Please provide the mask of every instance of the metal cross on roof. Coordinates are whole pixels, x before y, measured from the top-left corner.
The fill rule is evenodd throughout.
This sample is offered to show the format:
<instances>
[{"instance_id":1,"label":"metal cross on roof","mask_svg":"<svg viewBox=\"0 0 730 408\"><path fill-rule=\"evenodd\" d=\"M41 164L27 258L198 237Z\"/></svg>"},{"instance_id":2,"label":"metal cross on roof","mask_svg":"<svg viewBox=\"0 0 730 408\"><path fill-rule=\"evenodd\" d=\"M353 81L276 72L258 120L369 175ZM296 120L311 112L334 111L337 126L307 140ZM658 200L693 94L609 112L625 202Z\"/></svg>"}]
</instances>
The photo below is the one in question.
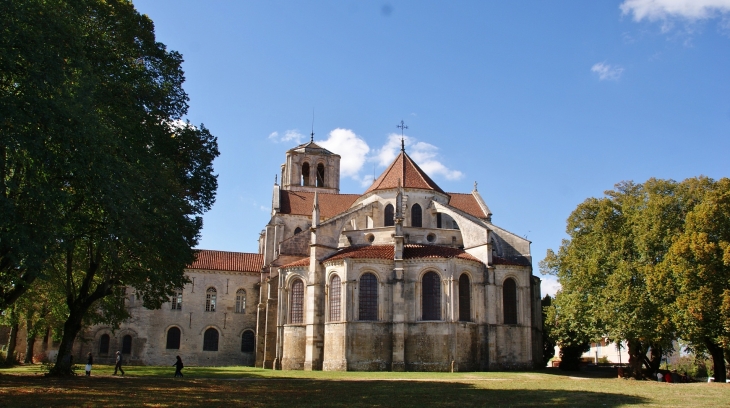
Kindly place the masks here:
<instances>
[{"instance_id":1,"label":"metal cross on roof","mask_svg":"<svg viewBox=\"0 0 730 408\"><path fill-rule=\"evenodd\" d=\"M408 127L407 124L406 126L403 120L402 119L399 125L397 125L397 128L401 129L401 150L404 151L404 130L409 128Z\"/></svg>"}]
</instances>

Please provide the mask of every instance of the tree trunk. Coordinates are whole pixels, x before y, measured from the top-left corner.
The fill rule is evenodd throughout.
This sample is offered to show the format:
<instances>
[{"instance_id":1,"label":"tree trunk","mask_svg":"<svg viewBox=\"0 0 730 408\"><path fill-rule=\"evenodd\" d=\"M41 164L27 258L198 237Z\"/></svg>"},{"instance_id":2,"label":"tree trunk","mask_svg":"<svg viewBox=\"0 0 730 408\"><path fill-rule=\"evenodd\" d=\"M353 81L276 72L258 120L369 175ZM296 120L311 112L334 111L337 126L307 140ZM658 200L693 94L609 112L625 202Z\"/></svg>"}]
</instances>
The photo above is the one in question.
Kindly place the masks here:
<instances>
[{"instance_id":1,"label":"tree trunk","mask_svg":"<svg viewBox=\"0 0 730 408\"><path fill-rule=\"evenodd\" d=\"M16 323L12 324L10 330L7 348L7 352L5 364L9 365L14 365L16 362L15 356L15 352L17 340L17 334L19 329L19 325L16 321Z\"/></svg>"},{"instance_id":2,"label":"tree trunk","mask_svg":"<svg viewBox=\"0 0 730 408\"><path fill-rule=\"evenodd\" d=\"M75 339L82 326L82 320L88 308L83 308L77 307L71 309L70 313L64 325L63 335L58 352L57 360L54 366L50 371L50 375L56 375L61 376L74 374L72 370L73 362L73 357L72 352Z\"/></svg>"},{"instance_id":3,"label":"tree trunk","mask_svg":"<svg viewBox=\"0 0 730 408\"><path fill-rule=\"evenodd\" d=\"M636 379L639 380L643 379L642 369L643 363L643 348L641 342L637 340L628 340L629 368L631 372L631 376Z\"/></svg>"},{"instance_id":4,"label":"tree trunk","mask_svg":"<svg viewBox=\"0 0 730 408\"><path fill-rule=\"evenodd\" d=\"M28 318L30 319L26 319L26 327L27 331L26 342L26 349L24 363L27 364L33 364L34 345L36 338L36 334L37 330L33 326L32 319Z\"/></svg>"},{"instance_id":5,"label":"tree trunk","mask_svg":"<svg viewBox=\"0 0 730 408\"><path fill-rule=\"evenodd\" d=\"M661 363L663 352L663 348L655 344L651 346L651 351L649 361L647 367L652 374L656 373L659 370Z\"/></svg>"},{"instance_id":6,"label":"tree trunk","mask_svg":"<svg viewBox=\"0 0 730 408\"><path fill-rule=\"evenodd\" d=\"M722 347L711 340L706 338L705 344L712 357L713 363L713 377L715 378L715 382L725 383L727 378L726 371L726 367L724 357L724 351Z\"/></svg>"}]
</instances>

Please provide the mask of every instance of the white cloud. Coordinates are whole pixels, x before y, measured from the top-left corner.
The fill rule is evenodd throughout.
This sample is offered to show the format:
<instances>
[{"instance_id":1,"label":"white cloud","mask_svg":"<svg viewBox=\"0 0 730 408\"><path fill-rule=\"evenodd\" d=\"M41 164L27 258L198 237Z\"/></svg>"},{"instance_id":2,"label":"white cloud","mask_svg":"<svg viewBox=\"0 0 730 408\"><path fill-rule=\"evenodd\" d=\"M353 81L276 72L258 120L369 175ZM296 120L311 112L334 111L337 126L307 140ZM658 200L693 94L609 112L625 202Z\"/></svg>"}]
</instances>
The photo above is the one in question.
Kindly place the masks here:
<instances>
[{"instance_id":1,"label":"white cloud","mask_svg":"<svg viewBox=\"0 0 730 408\"><path fill-rule=\"evenodd\" d=\"M268 135L268 139L276 143L287 142L292 142L296 144L301 144L306 137L297 130L295 129L293 130L286 130L283 135L280 136L279 132L275 131Z\"/></svg>"},{"instance_id":2,"label":"white cloud","mask_svg":"<svg viewBox=\"0 0 730 408\"><path fill-rule=\"evenodd\" d=\"M552 276L547 276L543 275L541 279L542 279L541 286L541 290L542 296L549 295L554 298L558 290L560 290L561 286L558 282L556 278Z\"/></svg>"},{"instance_id":3,"label":"white cloud","mask_svg":"<svg viewBox=\"0 0 730 408\"><path fill-rule=\"evenodd\" d=\"M623 68L617 65L612 65L601 62L592 65L591 71L597 74L600 80L618 80L621 76L624 70Z\"/></svg>"},{"instance_id":4,"label":"white cloud","mask_svg":"<svg viewBox=\"0 0 730 408\"><path fill-rule=\"evenodd\" d=\"M420 142L416 139L408 136L403 136L407 152L413 159L431 178L439 174L449 180L455 180L463 178L463 173L457 170L450 169L438 160L438 147L424 142ZM381 167L389 165L398 156L401 146L401 134L391 133L388 138L384 146L377 150L372 159L378 162Z\"/></svg>"},{"instance_id":5,"label":"white cloud","mask_svg":"<svg viewBox=\"0 0 730 408\"><path fill-rule=\"evenodd\" d=\"M366 142L351 130L347 129L338 128L330 131L328 139L321 141L316 141L317 144L341 156L340 167L341 176L350 177L358 180L362 179L358 175L364 164L370 149Z\"/></svg>"},{"instance_id":6,"label":"white cloud","mask_svg":"<svg viewBox=\"0 0 730 408\"><path fill-rule=\"evenodd\" d=\"M635 21L642 21L644 18L650 21L665 20L672 18L681 18L694 21L704 19L712 18L725 13L730 13L730 0L626 0L619 6L623 14L632 14ZM661 27L663 31L671 29L671 25Z\"/></svg>"}]
</instances>

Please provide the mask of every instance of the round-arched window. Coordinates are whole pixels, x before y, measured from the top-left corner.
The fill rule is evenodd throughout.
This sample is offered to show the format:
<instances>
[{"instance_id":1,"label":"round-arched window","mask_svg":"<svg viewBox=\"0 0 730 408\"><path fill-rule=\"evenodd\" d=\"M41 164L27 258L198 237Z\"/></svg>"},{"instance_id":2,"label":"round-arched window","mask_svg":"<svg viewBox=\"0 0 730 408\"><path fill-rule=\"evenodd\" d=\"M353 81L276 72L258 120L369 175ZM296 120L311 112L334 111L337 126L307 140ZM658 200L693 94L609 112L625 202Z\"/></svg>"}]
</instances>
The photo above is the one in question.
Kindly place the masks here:
<instances>
[{"instance_id":1,"label":"round-arched window","mask_svg":"<svg viewBox=\"0 0 730 408\"><path fill-rule=\"evenodd\" d=\"M503 314L504 324L517 324L517 293L515 280L511 278L507 278L503 284Z\"/></svg>"},{"instance_id":2,"label":"round-arched window","mask_svg":"<svg viewBox=\"0 0 730 408\"><path fill-rule=\"evenodd\" d=\"M334 275L331 280L329 291L329 307L330 311L329 316L329 320L335 322L340 321L341 290L342 290L340 277L338 275Z\"/></svg>"},{"instance_id":3,"label":"round-arched window","mask_svg":"<svg viewBox=\"0 0 730 408\"><path fill-rule=\"evenodd\" d=\"M376 276L371 273L366 273L361 276L359 284L359 320L370 321L374 321L378 320L378 281Z\"/></svg>"},{"instance_id":4,"label":"round-arched window","mask_svg":"<svg viewBox=\"0 0 730 408\"><path fill-rule=\"evenodd\" d=\"M180 349L180 344L181 332L179 328L175 327L171 327L167 332L166 349Z\"/></svg>"},{"instance_id":5,"label":"round-arched window","mask_svg":"<svg viewBox=\"0 0 730 408\"><path fill-rule=\"evenodd\" d=\"M203 351L218 351L219 335L218 331L213 328L209 328L204 332Z\"/></svg>"},{"instance_id":6,"label":"round-arched window","mask_svg":"<svg viewBox=\"0 0 730 408\"><path fill-rule=\"evenodd\" d=\"M394 226L394 208L392 204L387 204L384 210L384 226Z\"/></svg>"},{"instance_id":7,"label":"round-arched window","mask_svg":"<svg viewBox=\"0 0 730 408\"><path fill-rule=\"evenodd\" d=\"M130 335L125 335L122 340L122 354L131 354L132 350L132 336Z\"/></svg>"},{"instance_id":8,"label":"round-arched window","mask_svg":"<svg viewBox=\"0 0 730 408\"><path fill-rule=\"evenodd\" d=\"M441 284L439 275L432 271L423 275L422 282L422 320L441 320Z\"/></svg>"},{"instance_id":9,"label":"round-arched window","mask_svg":"<svg viewBox=\"0 0 730 408\"><path fill-rule=\"evenodd\" d=\"M418 204L414 204L411 209L411 225L414 227L422 227L422 209L420 205Z\"/></svg>"},{"instance_id":10,"label":"round-arched window","mask_svg":"<svg viewBox=\"0 0 730 408\"><path fill-rule=\"evenodd\" d=\"M303 283L301 279L295 279L292 283L291 287L290 310L290 322L293 324L299 324L303 323L303 303L304 287Z\"/></svg>"},{"instance_id":11,"label":"round-arched window","mask_svg":"<svg viewBox=\"0 0 730 408\"><path fill-rule=\"evenodd\" d=\"M254 352L255 344L254 332L251 330L247 330L243 332L241 340L241 352L250 353Z\"/></svg>"}]
</instances>

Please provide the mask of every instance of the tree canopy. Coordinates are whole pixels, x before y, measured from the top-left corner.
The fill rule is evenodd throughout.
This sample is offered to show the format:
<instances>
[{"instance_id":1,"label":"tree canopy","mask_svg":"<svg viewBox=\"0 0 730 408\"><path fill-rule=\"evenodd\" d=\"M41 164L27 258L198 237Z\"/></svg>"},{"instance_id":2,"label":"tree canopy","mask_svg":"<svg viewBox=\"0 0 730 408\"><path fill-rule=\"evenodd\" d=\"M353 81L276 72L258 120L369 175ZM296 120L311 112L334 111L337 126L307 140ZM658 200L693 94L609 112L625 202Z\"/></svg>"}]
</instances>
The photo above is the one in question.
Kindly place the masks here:
<instances>
[{"instance_id":1,"label":"tree canopy","mask_svg":"<svg viewBox=\"0 0 730 408\"><path fill-rule=\"evenodd\" d=\"M631 368L635 376L640 377L642 364L652 371L657 369L662 355L671 351L673 341L679 338L698 344L686 329L684 316L688 306L681 293L696 301L697 289L681 284L683 276L687 276L688 243L692 238L684 236L697 228L696 213L708 207L708 192L725 188L726 178L717 182L700 176L680 183L670 180L651 179L642 184L628 182L620 183L601 198L589 198L572 212L567 223L568 240L563 242L557 254L550 250L541 264L542 272L557 275L563 288L554 301L550 317L556 333L582 341L601 338L628 342ZM728 288L728 272L723 272L717 263L706 266L714 271L715 287L710 291L718 300L721 287ZM723 245L718 240L717 249Z\"/></svg>"},{"instance_id":2,"label":"tree canopy","mask_svg":"<svg viewBox=\"0 0 730 408\"><path fill-rule=\"evenodd\" d=\"M11 304L39 278L60 286L69 310L59 353L58 373L68 369L67 357L84 318L105 297L121 293L119 288L133 286L148 307L159 307L175 288L185 284L184 267L192 262L202 223L201 215L213 205L217 182L211 164L218 153L216 140L204 126L195 126L180 120L187 112L187 96L183 89L182 57L155 40L153 22L124 0L31 0L23 2L0 0L0 8L4 23L0 37L0 183L0 206L5 216L0 219L0 309ZM110 308L105 315L103 306L98 319L114 317Z\"/></svg>"}]
</instances>

